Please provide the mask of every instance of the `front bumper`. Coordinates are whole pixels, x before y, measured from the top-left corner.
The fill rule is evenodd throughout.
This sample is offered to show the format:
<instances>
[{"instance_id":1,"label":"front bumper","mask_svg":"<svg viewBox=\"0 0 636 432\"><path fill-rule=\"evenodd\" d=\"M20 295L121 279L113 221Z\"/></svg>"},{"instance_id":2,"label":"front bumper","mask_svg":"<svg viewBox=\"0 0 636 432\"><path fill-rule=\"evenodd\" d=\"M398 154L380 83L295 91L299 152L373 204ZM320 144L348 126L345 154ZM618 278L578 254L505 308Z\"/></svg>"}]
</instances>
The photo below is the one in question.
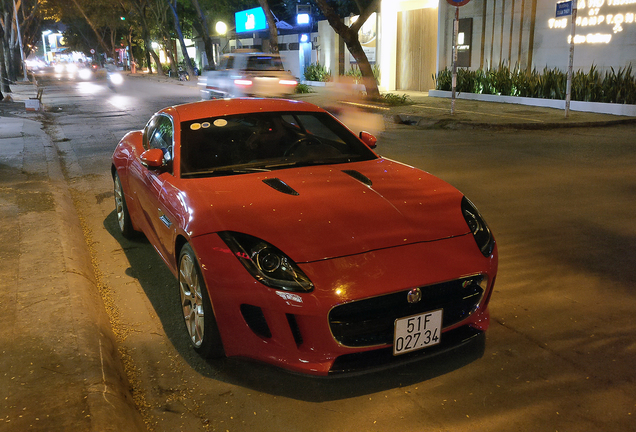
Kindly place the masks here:
<instances>
[{"instance_id":1,"label":"front bumper","mask_svg":"<svg viewBox=\"0 0 636 432\"><path fill-rule=\"evenodd\" d=\"M489 325L488 301L493 288L497 267L497 250L488 258L483 257L471 236L462 236L433 242L414 244L299 265L316 286L311 293L294 293L268 288L252 278L216 233L192 239L208 289L227 356L250 358L302 373L320 375L351 373L409 361L459 346L483 333ZM358 305L381 304L385 299L402 297L401 293L416 287L434 287L433 291L442 293L477 275L489 279L486 289L472 295L475 304L456 308L457 292L447 298L442 294L443 309L456 309L448 325L446 314L440 344L414 353L396 357L392 356L392 340L387 334L395 318L411 315L414 310L398 305L383 316L380 324L363 316L354 323L358 330L342 332L343 317L347 321L348 309L355 311ZM434 300L424 297L417 311L439 308L439 304L423 303ZM359 329L366 333L362 339L357 340L355 334ZM380 326L379 330L364 331L368 326ZM334 310L341 314L334 319ZM345 322L345 328L349 328L351 323Z\"/></svg>"}]
</instances>

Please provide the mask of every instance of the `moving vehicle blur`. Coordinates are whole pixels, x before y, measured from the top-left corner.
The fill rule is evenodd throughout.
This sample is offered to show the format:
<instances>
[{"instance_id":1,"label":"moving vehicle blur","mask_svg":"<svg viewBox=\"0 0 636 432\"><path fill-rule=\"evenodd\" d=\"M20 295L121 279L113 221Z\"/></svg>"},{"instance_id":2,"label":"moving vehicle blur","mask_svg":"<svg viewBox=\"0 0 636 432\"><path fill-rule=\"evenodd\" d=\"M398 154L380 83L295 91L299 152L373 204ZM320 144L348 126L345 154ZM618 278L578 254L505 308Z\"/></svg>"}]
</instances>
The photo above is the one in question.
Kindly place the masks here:
<instances>
[{"instance_id":1,"label":"moving vehicle blur","mask_svg":"<svg viewBox=\"0 0 636 432\"><path fill-rule=\"evenodd\" d=\"M236 52L222 56L220 64L217 70L204 70L199 78L202 96L203 100L218 98L250 96L261 97L283 97L294 93L298 81L289 72L285 70L280 56L276 54L253 52Z\"/></svg>"}]
</instances>

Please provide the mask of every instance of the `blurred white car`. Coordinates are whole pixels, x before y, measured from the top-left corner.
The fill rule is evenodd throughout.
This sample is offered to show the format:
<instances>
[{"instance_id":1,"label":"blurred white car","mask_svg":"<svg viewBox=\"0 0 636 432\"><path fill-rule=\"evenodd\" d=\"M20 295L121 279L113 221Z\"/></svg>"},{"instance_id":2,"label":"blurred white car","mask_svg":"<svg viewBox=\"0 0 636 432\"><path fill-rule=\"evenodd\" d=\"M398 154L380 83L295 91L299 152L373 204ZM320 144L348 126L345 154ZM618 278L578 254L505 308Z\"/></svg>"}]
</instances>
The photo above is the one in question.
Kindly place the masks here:
<instances>
[{"instance_id":1,"label":"blurred white car","mask_svg":"<svg viewBox=\"0 0 636 432\"><path fill-rule=\"evenodd\" d=\"M218 70L210 70L204 71L199 78L199 87L200 85L203 100L219 98L251 96L260 97L283 97L294 93L298 82L289 72L284 69L280 56L276 54L255 52L237 52L222 56Z\"/></svg>"}]
</instances>

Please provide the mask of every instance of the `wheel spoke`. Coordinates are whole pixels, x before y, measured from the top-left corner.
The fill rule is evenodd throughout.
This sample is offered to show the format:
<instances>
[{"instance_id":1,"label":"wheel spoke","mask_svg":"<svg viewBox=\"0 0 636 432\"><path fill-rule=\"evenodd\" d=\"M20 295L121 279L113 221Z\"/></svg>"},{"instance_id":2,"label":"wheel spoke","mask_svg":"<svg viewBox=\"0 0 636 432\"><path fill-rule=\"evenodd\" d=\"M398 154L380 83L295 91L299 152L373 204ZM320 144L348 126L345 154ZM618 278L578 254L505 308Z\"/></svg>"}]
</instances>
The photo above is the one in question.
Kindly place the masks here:
<instances>
[{"instance_id":1,"label":"wheel spoke","mask_svg":"<svg viewBox=\"0 0 636 432\"><path fill-rule=\"evenodd\" d=\"M202 343L204 334L204 324L203 301L201 294L201 288L199 284L198 275L193 262L190 257L186 255L181 260L179 272L179 280L182 309L184 318L192 343L198 347Z\"/></svg>"},{"instance_id":2,"label":"wheel spoke","mask_svg":"<svg viewBox=\"0 0 636 432\"><path fill-rule=\"evenodd\" d=\"M124 217L123 200L123 196L120 182L118 178L116 178L114 184L114 190L116 209L116 213L120 229L123 231L124 225Z\"/></svg>"}]
</instances>

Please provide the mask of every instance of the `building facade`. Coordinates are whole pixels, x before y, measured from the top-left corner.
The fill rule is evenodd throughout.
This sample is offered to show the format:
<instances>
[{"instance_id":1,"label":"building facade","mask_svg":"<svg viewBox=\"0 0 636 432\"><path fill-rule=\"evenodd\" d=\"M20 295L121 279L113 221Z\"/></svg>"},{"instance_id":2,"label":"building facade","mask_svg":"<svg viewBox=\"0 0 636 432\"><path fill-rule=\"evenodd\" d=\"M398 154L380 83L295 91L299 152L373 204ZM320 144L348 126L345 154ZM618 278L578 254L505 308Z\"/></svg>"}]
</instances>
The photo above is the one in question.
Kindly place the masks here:
<instances>
[{"instance_id":1,"label":"building facade","mask_svg":"<svg viewBox=\"0 0 636 432\"><path fill-rule=\"evenodd\" d=\"M571 23L571 16L556 17L557 0L471 0L459 9L444 0L382 0L379 13L372 15L361 30L360 39L371 63L380 69L380 91L395 91L404 90L427 91L435 87L435 76L439 70L452 67L452 52L454 32L453 23L458 9L459 15L458 66L472 70L494 68L504 65L525 70L559 69L566 72L569 62ZM593 66L601 72L636 66L636 0L578 0L575 37L574 70L589 71ZM305 67L312 63L319 63L331 71L332 76L342 75L355 66L355 62L342 41L326 21L320 21L311 32L295 28L279 32L279 45L285 68L302 80ZM235 34L219 46L221 53L241 48L264 49L268 32ZM356 17L346 17L345 24Z\"/></svg>"},{"instance_id":2,"label":"building facade","mask_svg":"<svg viewBox=\"0 0 636 432\"><path fill-rule=\"evenodd\" d=\"M540 71L546 67L567 70L569 61L569 43L571 36L571 16L556 17L556 0L473 0L459 9L458 66L473 69L497 67L501 64L529 70L536 69ZM457 8L444 0L383 0L381 4L379 43L379 60L382 74L380 84L381 90L413 90L426 91L434 87L433 76L440 70L452 67L453 25ZM593 66L601 72L636 65L636 0L578 0L575 39L574 70L588 71Z\"/></svg>"}]
</instances>

